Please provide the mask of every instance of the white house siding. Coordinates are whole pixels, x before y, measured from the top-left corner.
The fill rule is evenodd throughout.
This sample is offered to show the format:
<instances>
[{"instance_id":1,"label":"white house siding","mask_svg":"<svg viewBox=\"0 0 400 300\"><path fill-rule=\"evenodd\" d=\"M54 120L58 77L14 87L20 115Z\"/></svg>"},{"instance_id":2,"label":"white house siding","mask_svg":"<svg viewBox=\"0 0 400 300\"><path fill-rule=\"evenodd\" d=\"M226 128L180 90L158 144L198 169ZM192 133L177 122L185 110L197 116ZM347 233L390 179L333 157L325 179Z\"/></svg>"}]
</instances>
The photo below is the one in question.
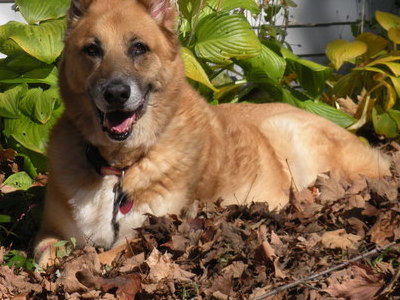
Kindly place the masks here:
<instances>
[{"instance_id":1,"label":"white house siding","mask_svg":"<svg viewBox=\"0 0 400 300\"><path fill-rule=\"evenodd\" d=\"M11 20L21 21L22 23L23 19L21 15L19 14L21 13L16 12L11 8L13 4L13 2L11 1L6 1L8 2L2 1L0 1L0 24L4 24Z\"/></svg>"},{"instance_id":2,"label":"white house siding","mask_svg":"<svg viewBox=\"0 0 400 300\"><path fill-rule=\"evenodd\" d=\"M326 46L330 41L337 39L353 40L354 38L349 24L361 19L363 15L366 20L370 20L374 15L376 10L380 10L393 13L397 13L396 11L395 0L294 0L297 5L296 8L290 9L288 35L286 40L290 45L295 53L305 58L324 63L325 59L324 55Z\"/></svg>"}]
</instances>

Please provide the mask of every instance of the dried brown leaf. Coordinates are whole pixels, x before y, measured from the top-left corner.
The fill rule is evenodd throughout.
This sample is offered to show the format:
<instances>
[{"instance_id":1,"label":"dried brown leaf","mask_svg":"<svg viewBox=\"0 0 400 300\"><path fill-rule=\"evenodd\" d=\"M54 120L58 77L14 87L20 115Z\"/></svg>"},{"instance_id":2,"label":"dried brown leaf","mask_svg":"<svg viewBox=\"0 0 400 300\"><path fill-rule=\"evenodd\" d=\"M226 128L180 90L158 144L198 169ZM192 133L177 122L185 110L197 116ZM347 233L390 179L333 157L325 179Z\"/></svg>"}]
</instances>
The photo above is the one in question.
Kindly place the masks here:
<instances>
[{"instance_id":1,"label":"dried brown leaf","mask_svg":"<svg viewBox=\"0 0 400 300\"><path fill-rule=\"evenodd\" d=\"M15 150L11 149L2 149L4 150L0 150L0 163L6 161L10 161L14 160L17 154L17 152Z\"/></svg>"},{"instance_id":2,"label":"dried brown leaf","mask_svg":"<svg viewBox=\"0 0 400 300\"><path fill-rule=\"evenodd\" d=\"M12 295L15 294L24 294L33 291L37 293L42 293L42 288L39 284L31 283L27 273L15 274L14 270L7 266L0 266L0 294ZM7 297L4 298L7 299Z\"/></svg>"},{"instance_id":3,"label":"dried brown leaf","mask_svg":"<svg viewBox=\"0 0 400 300\"><path fill-rule=\"evenodd\" d=\"M317 198L321 201L322 204L327 203L329 203L335 201L344 197L345 195L344 183L342 182L334 176L318 176L317 180L315 185L319 188L320 192L320 193Z\"/></svg>"},{"instance_id":4,"label":"dried brown leaf","mask_svg":"<svg viewBox=\"0 0 400 300\"><path fill-rule=\"evenodd\" d=\"M343 229L339 229L337 230L324 232L321 237L321 241L322 245L326 248L332 249L336 248L345 249L355 249L357 248L356 244L361 240L361 237L357 235L351 234L347 234L345 230Z\"/></svg>"},{"instance_id":5,"label":"dried brown leaf","mask_svg":"<svg viewBox=\"0 0 400 300\"><path fill-rule=\"evenodd\" d=\"M75 275L79 272L85 270L92 273L100 273L100 263L96 251L93 247L85 247L83 255L73 258L64 264L64 270L61 275L59 279L57 280L57 284L63 286L66 291L70 293L79 292L87 292L90 290L86 286L81 283Z\"/></svg>"},{"instance_id":6,"label":"dried brown leaf","mask_svg":"<svg viewBox=\"0 0 400 300\"><path fill-rule=\"evenodd\" d=\"M349 209L354 208L364 208L365 206L365 199L360 195L354 195L349 198L348 203L349 204L348 207Z\"/></svg>"},{"instance_id":7,"label":"dried brown leaf","mask_svg":"<svg viewBox=\"0 0 400 300\"><path fill-rule=\"evenodd\" d=\"M365 223L358 218L354 217L351 217L347 219L348 223L352 226L353 229L357 231L357 235L363 238L365 237L365 230L367 227Z\"/></svg>"},{"instance_id":8,"label":"dried brown leaf","mask_svg":"<svg viewBox=\"0 0 400 300\"><path fill-rule=\"evenodd\" d=\"M228 274L233 278L240 278L245 270L248 266L241 261L234 261L234 262L223 269L222 270L223 273Z\"/></svg>"},{"instance_id":9,"label":"dried brown leaf","mask_svg":"<svg viewBox=\"0 0 400 300\"><path fill-rule=\"evenodd\" d=\"M377 292L382 287L384 283L382 274L374 274L370 268L366 266L354 265L350 268L351 272L352 278L346 278L341 282L335 283L331 283L328 288L323 291L328 293L334 297L340 297L352 300L361 300L372 299Z\"/></svg>"},{"instance_id":10,"label":"dried brown leaf","mask_svg":"<svg viewBox=\"0 0 400 300\"><path fill-rule=\"evenodd\" d=\"M346 113L352 116L354 116L356 113L358 109L358 104L355 103L351 98L347 96L346 98L340 98L336 99L336 101L339 105L340 109L341 110Z\"/></svg>"},{"instance_id":11,"label":"dried brown leaf","mask_svg":"<svg viewBox=\"0 0 400 300\"><path fill-rule=\"evenodd\" d=\"M393 201L397 200L398 194L398 184L390 179L368 179L368 185L372 191L376 193L380 196L386 198L390 201Z\"/></svg>"},{"instance_id":12,"label":"dried brown leaf","mask_svg":"<svg viewBox=\"0 0 400 300\"><path fill-rule=\"evenodd\" d=\"M376 223L371 228L368 233L371 237L371 241L375 243L380 246L383 246L389 243L391 239L400 239L400 216L397 212L393 211L387 211L380 214Z\"/></svg>"},{"instance_id":13,"label":"dried brown leaf","mask_svg":"<svg viewBox=\"0 0 400 300\"><path fill-rule=\"evenodd\" d=\"M195 275L182 269L176 264L172 261L170 253L161 254L155 247L148 258L147 258L146 262L150 270L148 276L149 281L154 282L158 282L162 280L169 279L174 279L184 281L190 280Z\"/></svg>"}]
</instances>

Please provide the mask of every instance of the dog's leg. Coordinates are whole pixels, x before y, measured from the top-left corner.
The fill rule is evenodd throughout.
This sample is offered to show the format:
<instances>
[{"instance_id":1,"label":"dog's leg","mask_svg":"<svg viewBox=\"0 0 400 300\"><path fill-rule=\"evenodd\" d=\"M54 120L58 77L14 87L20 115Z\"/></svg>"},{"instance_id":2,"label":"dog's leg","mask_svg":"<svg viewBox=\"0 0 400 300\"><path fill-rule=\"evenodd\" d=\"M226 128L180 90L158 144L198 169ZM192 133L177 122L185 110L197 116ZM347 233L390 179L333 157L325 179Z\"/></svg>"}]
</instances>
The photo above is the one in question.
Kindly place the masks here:
<instances>
[{"instance_id":1,"label":"dog's leg","mask_svg":"<svg viewBox=\"0 0 400 300\"><path fill-rule=\"evenodd\" d=\"M34 257L40 266L44 268L55 264L57 260L56 249L55 245L60 239L51 234L42 232L37 236L37 242L34 248Z\"/></svg>"}]
</instances>

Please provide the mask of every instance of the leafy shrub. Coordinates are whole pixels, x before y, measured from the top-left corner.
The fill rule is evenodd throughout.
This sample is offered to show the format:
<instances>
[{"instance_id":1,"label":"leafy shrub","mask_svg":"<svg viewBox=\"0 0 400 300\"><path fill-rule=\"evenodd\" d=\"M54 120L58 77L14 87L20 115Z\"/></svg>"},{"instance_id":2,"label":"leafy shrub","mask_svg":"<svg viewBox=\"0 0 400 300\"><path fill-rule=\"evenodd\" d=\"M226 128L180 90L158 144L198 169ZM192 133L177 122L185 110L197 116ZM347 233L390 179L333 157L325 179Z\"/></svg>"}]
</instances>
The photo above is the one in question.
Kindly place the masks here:
<instances>
[{"instance_id":1,"label":"leafy shrub","mask_svg":"<svg viewBox=\"0 0 400 300\"><path fill-rule=\"evenodd\" d=\"M65 12L69 4L69 0L48 1L34 0L17 0L16 4L28 24L12 21L0 27L0 52L6 55L6 58L0 60L0 116L2 120L2 135L3 143L17 150L24 157L27 173L18 173L18 181L29 182L29 177L33 178L37 176L37 171L45 172L45 154L47 139L49 131L61 113L63 108L57 91L57 70L56 63L62 51L64 30L66 26L65 17ZM14 182L15 178L11 178L10 181Z\"/></svg>"},{"instance_id":2,"label":"leafy shrub","mask_svg":"<svg viewBox=\"0 0 400 300\"><path fill-rule=\"evenodd\" d=\"M279 9L279 5L283 7L286 1L267 3L263 2L259 5L253 0L222 1L218 0L199 1L189 0L178 0L181 18L179 31L182 45L187 77L196 82L194 86L212 103L247 101L256 102L266 102L279 101L286 102L312 112L323 116L344 127L351 125L356 119L320 101L321 96L326 87L326 82L331 74L331 68L299 58L284 46L284 34L279 38L272 21ZM264 17L266 23L256 28L260 33L258 37L255 31L249 23L249 18L244 18L244 12L248 12L257 18ZM294 88L294 84L300 87ZM265 35L272 32L272 35Z\"/></svg>"},{"instance_id":3,"label":"leafy shrub","mask_svg":"<svg viewBox=\"0 0 400 300\"><path fill-rule=\"evenodd\" d=\"M351 64L352 68L348 74L342 75L338 74L331 82L332 87L329 95L339 97L349 97L353 99L358 99L358 106L355 116L358 120L349 129L357 130L368 122L372 121L375 132L389 138L398 137L400 130L400 53L397 49L397 45L400 44L400 17L387 13L376 11L376 20L386 33L384 37L373 33L367 32L358 35L353 42L338 40L333 41L327 46L326 53L333 67L337 70L341 69L344 64Z\"/></svg>"}]
</instances>

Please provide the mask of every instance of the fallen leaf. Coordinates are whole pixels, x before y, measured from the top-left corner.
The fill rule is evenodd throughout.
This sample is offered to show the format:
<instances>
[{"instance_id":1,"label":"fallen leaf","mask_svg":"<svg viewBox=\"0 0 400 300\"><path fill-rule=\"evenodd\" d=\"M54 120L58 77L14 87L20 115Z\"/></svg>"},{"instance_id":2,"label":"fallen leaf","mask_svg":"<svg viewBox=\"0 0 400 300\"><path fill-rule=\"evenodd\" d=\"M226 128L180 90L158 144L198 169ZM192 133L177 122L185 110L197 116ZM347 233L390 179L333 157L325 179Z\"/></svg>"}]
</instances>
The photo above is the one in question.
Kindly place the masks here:
<instances>
[{"instance_id":1,"label":"fallen leaf","mask_svg":"<svg viewBox=\"0 0 400 300\"><path fill-rule=\"evenodd\" d=\"M357 244L361 239L362 238L358 236L353 234L347 234L345 230L343 229L339 229L337 230L324 232L321 237L321 241L322 245L326 248L333 249L337 248L344 249L357 249Z\"/></svg>"},{"instance_id":2,"label":"fallen leaf","mask_svg":"<svg viewBox=\"0 0 400 300\"><path fill-rule=\"evenodd\" d=\"M223 269L222 268L222 273L224 273L228 274L233 278L240 278L242 275L244 271L248 266L241 261L234 261L234 262Z\"/></svg>"},{"instance_id":3,"label":"fallen leaf","mask_svg":"<svg viewBox=\"0 0 400 300\"><path fill-rule=\"evenodd\" d=\"M14 150L9 148L10 149L6 149L0 150L0 163L6 161L10 161L14 160L17 154L18 153Z\"/></svg>"},{"instance_id":4,"label":"fallen leaf","mask_svg":"<svg viewBox=\"0 0 400 300\"><path fill-rule=\"evenodd\" d=\"M354 116L356 113L358 108L358 104L355 103L351 98L347 96L346 98L340 98L336 99L336 101L339 105L340 109L341 110L346 113L352 116Z\"/></svg>"},{"instance_id":5,"label":"fallen leaf","mask_svg":"<svg viewBox=\"0 0 400 300\"><path fill-rule=\"evenodd\" d=\"M100 263L95 249L92 247L86 246L83 251L83 254L79 256L72 259L64 264L64 270L61 275L59 279L57 280L57 284L63 286L66 291L70 293L79 292L87 292L90 290L86 286L81 283L76 276L77 273L83 270L86 270L92 273L100 273Z\"/></svg>"},{"instance_id":6,"label":"fallen leaf","mask_svg":"<svg viewBox=\"0 0 400 300\"><path fill-rule=\"evenodd\" d=\"M0 266L0 294L6 294L10 295L17 294L24 294L29 293L33 291L37 293L42 293L42 287L38 284L31 283L27 273L23 273L18 275L14 273L14 270L8 266ZM7 297L3 298L7 300Z\"/></svg>"},{"instance_id":7,"label":"fallen leaf","mask_svg":"<svg viewBox=\"0 0 400 300\"><path fill-rule=\"evenodd\" d=\"M98 259L101 264L108 265L112 265L112 263L118 255L119 255L128 248L126 244L122 244L124 245L121 245L108 251L103 252L98 254Z\"/></svg>"},{"instance_id":8,"label":"fallen leaf","mask_svg":"<svg viewBox=\"0 0 400 300\"><path fill-rule=\"evenodd\" d=\"M368 185L372 191L376 193L380 196L386 198L390 201L396 201L398 196L398 184L395 182L389 179L368 179Z\"/></svg>"},{"instance_id":9,"label":"fallen leaf","mask_svg":"<svg viewBox=\"0 0 400 300\"><path fill-rule=\"evenodd\" d=\"M369 231L368 233L371 237L371 241L380 246L383 246L389 243L393 239L400 239L400 216L397 212L393 211L387 211L382 213L378 216L378 220L376 222Z\"/></svg>"},{"instance_id":10,"label":"fallen leaf","mask_svg":"<svg viewBox=\"0 0 400 300\"><path fill-rule=\"evenodd\" d=\"M384 283L382 274L377 274L373 273L371 269L367 266L363 266L354 264L350 268L352 277L351 279L347 278L339 283L331 283L328 288L323 291L328 292L331 296L339 298L345 298L351 300L360 300L373 299L376 293L380 290Z\"/></svg>"},{"instance_id":11,"label":"fallen leaf","mask_svg":"<svg viewBox=\"0 0 400 300\"><path fill-rule=\"evenodd\" d=\"M367 225L362 221L358 218L354 217L351 217L347 219L347 222L351 225L353 229L357 231L357 235L363 238L365 237L365 230L367 227Z\"/></svg>"},{"instance_id":12,"label":"fallen leaf","mask_svg":"<svg viewBox=\"0 0 400 300\"><path fill-rule=\"evenodd\" d=\"M185 280L189 280L195 275L182 269L176 264L171 260L171 255L167 253L161 254L155 247L145 262L150 269L148 276L148 279L152 282L158 282L165 279L173 279L185 281Z\"/></svg>"},{"instance_id":13,"label":"fallen leaf","mask_svg":"<svg viewBox=\"0 0 400 300\"><path fill-rule=\"evenodd\" d=\"M317 180L315 184L319 189L320 193L317 197L317 198L322 204L331 202L343 198L345 195L344 183L334 177L336 176L329 175L328 177L324 176L318 176Z\"/></svg>"}]
</instances>

